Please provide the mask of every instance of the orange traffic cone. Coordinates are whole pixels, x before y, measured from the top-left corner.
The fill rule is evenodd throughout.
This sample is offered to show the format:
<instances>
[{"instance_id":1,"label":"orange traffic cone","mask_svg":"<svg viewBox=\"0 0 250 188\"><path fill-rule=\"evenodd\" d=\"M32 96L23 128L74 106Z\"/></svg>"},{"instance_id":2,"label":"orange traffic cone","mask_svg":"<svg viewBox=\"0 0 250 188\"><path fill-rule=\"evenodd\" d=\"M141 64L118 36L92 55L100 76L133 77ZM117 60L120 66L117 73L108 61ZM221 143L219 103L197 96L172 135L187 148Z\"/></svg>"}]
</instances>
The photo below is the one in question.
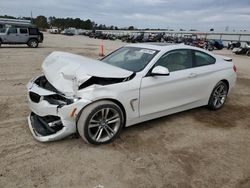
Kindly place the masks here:
<instances>
[{"instance_id":1,"label":"orange traffic cone","mask_svg":"<svg viewBox=\"0 0 250 188\"><path fill-rule=\"evenodd\" d=\"M99 56L104 56L104 44L102 39L101 42L100 47Z\"/></svg>"}]
</instances>

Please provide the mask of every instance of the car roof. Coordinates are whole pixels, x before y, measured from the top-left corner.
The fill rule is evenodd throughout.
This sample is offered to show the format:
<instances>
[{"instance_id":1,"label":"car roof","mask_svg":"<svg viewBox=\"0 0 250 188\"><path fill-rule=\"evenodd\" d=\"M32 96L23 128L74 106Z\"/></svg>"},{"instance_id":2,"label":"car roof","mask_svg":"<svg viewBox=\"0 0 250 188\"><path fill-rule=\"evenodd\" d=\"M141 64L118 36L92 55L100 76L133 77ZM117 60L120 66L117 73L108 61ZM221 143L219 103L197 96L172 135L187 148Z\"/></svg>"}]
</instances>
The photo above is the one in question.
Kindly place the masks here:
<instances>
[{"instance_id":1,"label":"car roof","mask_svg":"<svg viewBox=\"0 0 250 188\"><path fill-rule=\"evenodd\" d=\"M205 51L206 53L210 54L210 53L200 48L195 47L188 45L183 44L185 43L178 43L180 44L174 43L138 43L136 44L129 44L125 46L129 47L133 47L144 48L155 50L162 51L167 51L177 49L184 49L182 48L188 49L192 49L201 51Z\"/></svg>"}]
</instances>

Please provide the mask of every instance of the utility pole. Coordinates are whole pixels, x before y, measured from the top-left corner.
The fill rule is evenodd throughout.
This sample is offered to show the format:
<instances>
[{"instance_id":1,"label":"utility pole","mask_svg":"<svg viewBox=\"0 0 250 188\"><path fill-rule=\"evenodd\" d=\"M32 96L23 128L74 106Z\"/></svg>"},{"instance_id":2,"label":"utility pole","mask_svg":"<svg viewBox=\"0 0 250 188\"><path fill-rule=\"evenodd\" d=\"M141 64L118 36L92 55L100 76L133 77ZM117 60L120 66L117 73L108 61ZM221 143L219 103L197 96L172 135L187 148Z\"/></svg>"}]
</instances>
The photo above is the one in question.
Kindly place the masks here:
<instances>
[{"instance_id":1,"label":"utility pole","mask_svg":"<svg viewBox=\"0 0 250 188\"><path fill-rule=\"evenodd\" d=\"M32 10L31 13L31 22L33 25L33 19Z\"/></svg>"}]
</instances>

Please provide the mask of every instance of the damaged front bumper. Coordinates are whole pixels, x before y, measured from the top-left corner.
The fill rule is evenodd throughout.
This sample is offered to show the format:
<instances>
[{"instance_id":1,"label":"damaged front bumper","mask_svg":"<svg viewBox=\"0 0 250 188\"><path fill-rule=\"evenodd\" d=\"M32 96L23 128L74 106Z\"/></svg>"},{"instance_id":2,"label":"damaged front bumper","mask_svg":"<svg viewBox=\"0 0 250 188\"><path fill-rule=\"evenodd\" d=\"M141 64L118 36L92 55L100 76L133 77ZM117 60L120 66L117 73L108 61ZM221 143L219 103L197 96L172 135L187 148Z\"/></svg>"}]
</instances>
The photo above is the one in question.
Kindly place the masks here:
<instances>
[{"instance_id":1,"label":"damaged front bumper","mask_svg":"<svg viewBox=\"0 0 250 188\"><path fill-rule=\"evenodd\" d=\"M59 140L68 136L76 132L76 123L77 115L81 110L83 108L91 102L91 101L83 99L70 99L57 92L53 86L44 84L40 84L39 79L45 79L45 83L48 80L43 76L41 76L32 80L27 84L28 94L28 103L29 107L32 111L28 118L29 127L32 134L37 141L43 142Z\"/></svg>"}]
</instances>

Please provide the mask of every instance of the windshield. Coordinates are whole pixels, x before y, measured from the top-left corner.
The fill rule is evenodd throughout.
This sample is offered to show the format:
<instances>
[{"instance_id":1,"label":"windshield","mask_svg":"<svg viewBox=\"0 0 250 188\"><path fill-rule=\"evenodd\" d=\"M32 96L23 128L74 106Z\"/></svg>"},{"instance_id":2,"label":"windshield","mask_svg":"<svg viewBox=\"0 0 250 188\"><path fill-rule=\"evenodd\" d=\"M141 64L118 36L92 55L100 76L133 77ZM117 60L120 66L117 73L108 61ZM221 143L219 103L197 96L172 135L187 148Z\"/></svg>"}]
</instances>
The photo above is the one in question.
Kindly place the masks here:
<instances>
[{"instance_id":1,"label":"windshield","mask_svg":"<svg viewBox=\"0 0 250 188\"><path fill-rule=\"evenodd\" d=\"M147 49L143 48L131 47L123 47L114 52L107 56L102 59L102 61L108 64L125 69L130 71L137 72L138 72L144 69L146 66L158 52L157 50Z\"/></svg>"}]
</instances>

